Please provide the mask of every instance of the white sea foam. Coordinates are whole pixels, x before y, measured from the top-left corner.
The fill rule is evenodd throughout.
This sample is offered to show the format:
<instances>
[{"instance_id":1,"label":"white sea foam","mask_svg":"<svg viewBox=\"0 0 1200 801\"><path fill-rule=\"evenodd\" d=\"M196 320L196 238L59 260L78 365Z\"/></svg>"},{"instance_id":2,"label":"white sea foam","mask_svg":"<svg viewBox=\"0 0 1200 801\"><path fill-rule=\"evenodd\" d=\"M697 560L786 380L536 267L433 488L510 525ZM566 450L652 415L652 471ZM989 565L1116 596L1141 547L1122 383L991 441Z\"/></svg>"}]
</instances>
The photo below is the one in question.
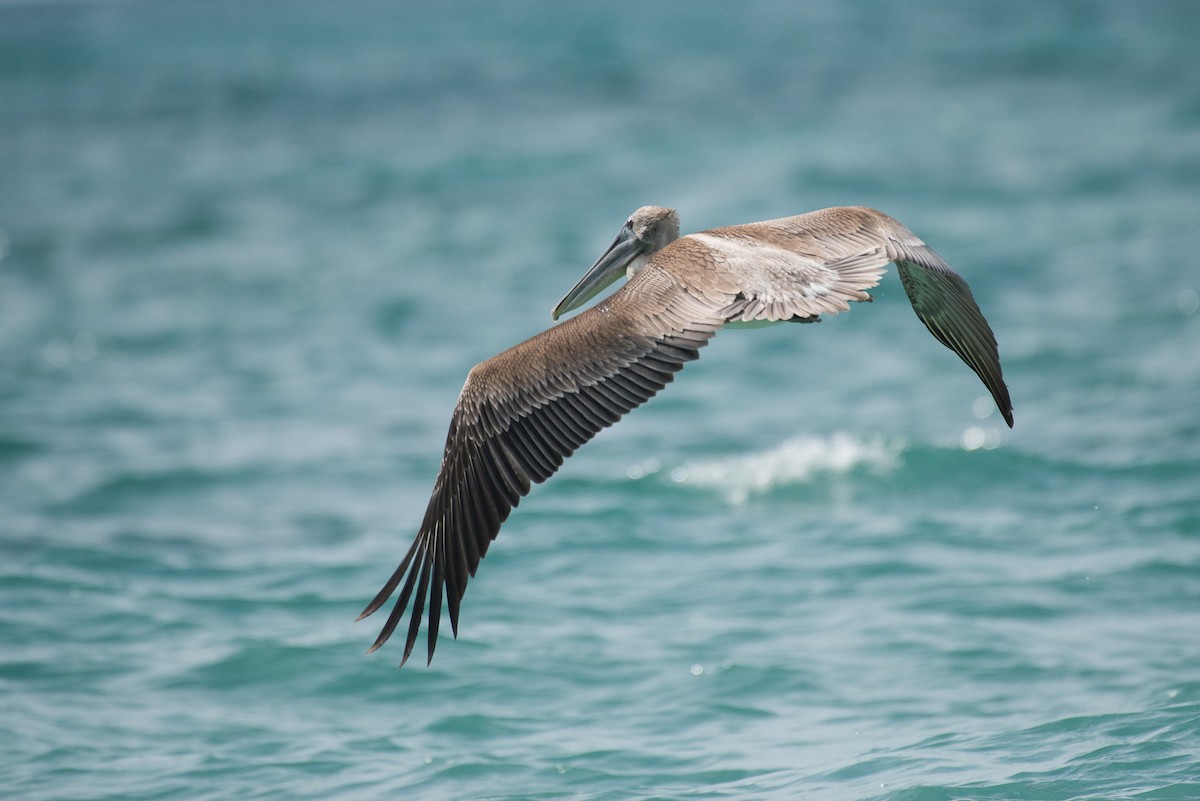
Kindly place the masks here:
<instances>
[{"instance_id":1,"label":"white sea foam","mask_svg":"<svg viewBox=\"0 0 1200 801\"><path fill-rule=\"evenodd\" d=\"M776 486L804 484L819 475L840 474L862 467L878 471L891 471L899 466L903 442L878 437L856 438L841 432L821 437L798 437L787 440L773 448L754 453L688 462L669 470L669 479L676 483L718 489L733 503L744 503L751 494L764 492ZM656 459L633 466L627 471L630 477L636 479L662 471L663 467Z\"/></svg>"}]
</instances>

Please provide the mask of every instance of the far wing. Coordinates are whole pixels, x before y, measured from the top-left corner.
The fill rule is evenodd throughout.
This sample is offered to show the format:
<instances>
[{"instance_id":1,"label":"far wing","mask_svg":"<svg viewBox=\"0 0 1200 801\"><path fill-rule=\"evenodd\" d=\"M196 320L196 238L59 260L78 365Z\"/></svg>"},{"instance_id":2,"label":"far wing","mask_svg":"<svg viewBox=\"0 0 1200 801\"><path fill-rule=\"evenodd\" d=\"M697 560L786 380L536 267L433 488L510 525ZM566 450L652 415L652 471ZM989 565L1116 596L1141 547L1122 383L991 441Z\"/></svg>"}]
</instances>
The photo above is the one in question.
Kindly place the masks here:
<instances>
[{"instance_id":1,"label":"far wing","mask_svg":"<svg viewBox=\"0 0 1200 801\"><path fill-rule=\"evenodd\" d=\"M1011 399L1003 378L995 337L974 299L968 284L931 248L899 222L881 212L863 207L835 207L792 217L717 229L683 238L700 240L722 259L743 300L731 310L738 321L808 319L849 309L848 301L871 300L866 290L876 285L888 261L897 263L900 279L918 317L938 340L955 352L982 379L1010 428L1013 424Z\"/></svg>"}]
</instances>

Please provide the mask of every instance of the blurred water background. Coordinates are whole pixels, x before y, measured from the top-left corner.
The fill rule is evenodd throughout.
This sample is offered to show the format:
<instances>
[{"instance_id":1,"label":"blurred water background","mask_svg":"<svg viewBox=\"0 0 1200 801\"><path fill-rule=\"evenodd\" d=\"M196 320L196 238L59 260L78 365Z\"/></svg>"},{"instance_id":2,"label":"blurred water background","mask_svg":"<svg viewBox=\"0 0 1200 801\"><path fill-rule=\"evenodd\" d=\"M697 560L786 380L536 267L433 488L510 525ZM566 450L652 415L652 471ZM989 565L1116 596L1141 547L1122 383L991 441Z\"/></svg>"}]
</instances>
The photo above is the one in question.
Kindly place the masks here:
<instances>
[{"instance_id":1,"label":"blurred water background","mask_svg":"<svg viewBox=\"0 0 1200 801\"><path fill-rule=\"evenodd\" d=\"M0 751L2 795L22 799L1037 799L1200 799L1200 49L1200 5L1190 2L1038 2L458 3L296 2L12 2L0 4ZM1008 432L973 375L923 330L890 273L873 304L813 325L722 333L664 394L588 445L511 517L465 597L460 638L397 672L398 646L363 656L381 621L352 622L406 549L428 499L451 409L468 367L549 325L549 311L640 204L677 207L686 232L843 204L875 205L905 222L966 276L996 331L1015 404L1016 428Z\"/></svg>"}]
</instances>

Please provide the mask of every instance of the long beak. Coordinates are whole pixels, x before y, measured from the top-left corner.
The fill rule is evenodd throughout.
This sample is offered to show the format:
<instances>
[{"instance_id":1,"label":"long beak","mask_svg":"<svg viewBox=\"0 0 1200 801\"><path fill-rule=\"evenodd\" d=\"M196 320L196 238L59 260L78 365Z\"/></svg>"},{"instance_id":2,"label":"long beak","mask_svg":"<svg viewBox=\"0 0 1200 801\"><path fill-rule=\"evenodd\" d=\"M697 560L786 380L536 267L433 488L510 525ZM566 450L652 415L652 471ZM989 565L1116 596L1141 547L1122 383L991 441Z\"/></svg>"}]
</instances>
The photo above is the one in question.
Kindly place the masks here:
<instances>
[{"instance_id":1,"label":"long beak","mask_svg":"<svg viewBox=\"0 0 1200 801\"><path fill-rule=\"evenodd\" d=\"M646 244L639 240L631 228L624 228L606 251L587 272L579 282L562 298L552 311L552 317L555 321L564 313L580 307L624 275L629 264L646 249Z\"/></svg>"}]
</instances>

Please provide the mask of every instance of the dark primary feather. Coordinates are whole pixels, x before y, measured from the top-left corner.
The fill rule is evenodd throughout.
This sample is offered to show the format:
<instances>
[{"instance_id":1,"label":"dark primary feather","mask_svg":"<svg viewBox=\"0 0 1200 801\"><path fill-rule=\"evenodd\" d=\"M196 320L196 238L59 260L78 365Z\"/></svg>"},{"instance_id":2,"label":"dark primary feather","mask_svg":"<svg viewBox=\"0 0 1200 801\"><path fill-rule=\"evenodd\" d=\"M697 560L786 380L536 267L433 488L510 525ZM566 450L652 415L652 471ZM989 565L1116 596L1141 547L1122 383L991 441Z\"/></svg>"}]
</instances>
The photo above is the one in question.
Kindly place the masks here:
<instances>
[{"instance_id":1,"label":"dark primary feather","mask_svg":"<svg viewBox=\"0 0 1200 801\"><path fill-rule=\"evenodd\" d=\"M954 351L978 376L989 390L1008 426L1014 425L1011 397L1003 378L995 337L964 279L952 270L932 249L922 246L908 248L896 260L901 281L917 315L936 339Z\"/></svg>"}]
</instances>

